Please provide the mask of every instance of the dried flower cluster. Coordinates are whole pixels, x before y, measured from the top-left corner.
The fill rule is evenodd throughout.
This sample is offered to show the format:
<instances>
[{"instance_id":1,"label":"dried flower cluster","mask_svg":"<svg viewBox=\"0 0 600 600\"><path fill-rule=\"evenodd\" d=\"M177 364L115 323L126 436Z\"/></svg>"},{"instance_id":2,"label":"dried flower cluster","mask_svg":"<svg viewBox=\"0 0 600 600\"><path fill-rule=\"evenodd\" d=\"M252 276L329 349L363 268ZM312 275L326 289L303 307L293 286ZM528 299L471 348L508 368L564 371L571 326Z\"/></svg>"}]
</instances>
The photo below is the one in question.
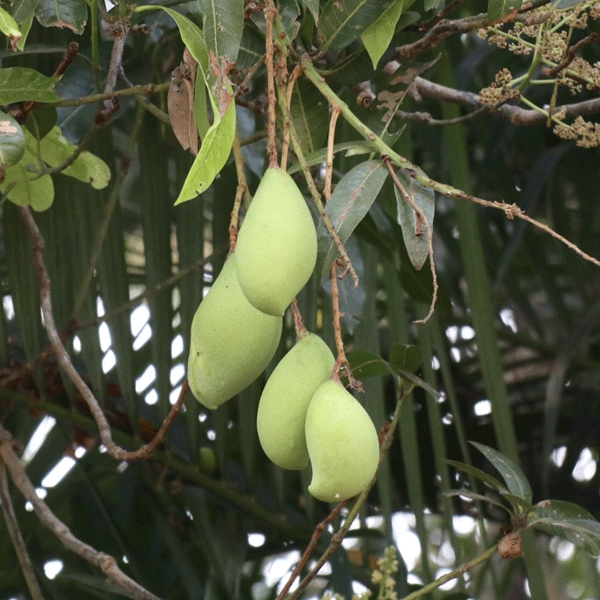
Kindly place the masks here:
<instances>
[{"instance_id":1,"label":"dried flower cluster","mask_svg":"<svg viewBox=\"0 0 600 600\"><path fill-rule=\"evenodd\" d=\"M550 5L545 5L521 15L514 21L503 26L486 27L477 32L479 37L496 46L507 49L516 55L531 55L532 65L523 76L516 77L506 68L500 71L491 85L481 90L479 97L482 103L494 107L507 101L520 98L520 93L525 87L546 83L552 84L553 100L547 103L553 106L559 86L567 89L574 95L586 90L600 92L600 61L592 64L580 56L579 52L583 46L597 39L594 35L581 39L581 35L573 35L576 30L585 30L591 22L600 19L600 1L588 0L566 10L558 10ZM578 117L571 123L564 122L564 113L559 107L549 113L546 108L537 107L528 100L528 104L547 116L554 126L554 133L563 139L574 140L580 146L588 148L600 145L600 125ZM543 81L532 79L540 73L547 79ZM574 44L574 38L580 39Z\"/></svg>"}]
</instances>

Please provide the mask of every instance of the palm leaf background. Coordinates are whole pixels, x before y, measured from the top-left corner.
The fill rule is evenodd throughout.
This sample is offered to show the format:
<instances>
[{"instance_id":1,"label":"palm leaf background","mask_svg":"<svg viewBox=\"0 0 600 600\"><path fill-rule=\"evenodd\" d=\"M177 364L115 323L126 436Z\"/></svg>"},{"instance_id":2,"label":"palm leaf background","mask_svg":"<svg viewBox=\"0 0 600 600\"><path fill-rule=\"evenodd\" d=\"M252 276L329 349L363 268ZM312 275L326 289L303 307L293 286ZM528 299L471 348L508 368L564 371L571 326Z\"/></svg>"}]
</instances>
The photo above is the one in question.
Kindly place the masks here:
<instances>
[{"instance_id":1,"label":"palm leaf background","mask_svg":"<svg viewBox=\"0 0 600 600\"><path fill-rule=\"evenodd\" d=\"M549 497L573 501L600 517L598 443L600 430L598 346L599 270L544 233L495 211L437 196L435 222L435 261L441 289L435 315L426 326L413 323L426 314L432 291L430 271L413 269L402 242L393 188L387 180L346 246L361 279L357 289L342 281L345 340L350 350L373 352L387 360L393 344L418 344L424 353L420 376L443 395L438 399L418 389L404 406L399 431L354 536L330 559L330 575L316 582L309 595L325 585L349 598L354 581L370 587L370 560L408 528L420 543L420 551L401 567L397 591L404 596L417 575L423 583L475 553L480 535L494 537L506 516L484 506L443 496L460 478L446 458L484 466L481 456L471 455L466 440L482 441L520 462L534 489L534 502ZM151 460L119 465L102 450L95 426L75 389L50 354L29 373L0 388L0 417L5 428L27 449L42 423L48 427L38 450L25 453L27 473L58 517L82 540L116 557L124 570L143 586L164 598L275 598L278 581L268 573L303 548L328 509L306 493L310 472L285 472L269 463L259 446L255 426L257 404L267 373L232 401L211 413L189 397L163 445ZM44 235L55 317L76 365L102 403L117 442L133 450L152 437L173 404L185 376L191 318L226 258L229 219L238 182L232 160L204 195L173 208L192 161L175 143L172 131L134 100L123 100L111 123L96 134L90 149L108 163L114 178L102 192L58 174L55 178L56 198L51 210L34 215ZM597 153L551 138L542 126L521 128L487 114L465 124L439 129L419 123L407 124L394 149L425 168L430 176L482 197L515 202L593 256L600 256ZM40 315L39 292L29 241L16 207L2 204L0 362L5 375L38 357L47 344ZM118 598L119 592L95 569L63 548L39 523L14 488L10 489L18 520L45 598ZM473 577L475 593L507 597L510 585L522 592L525 576L535 597L565 597L556 541L527 537L525 565L493 563ZM136 83L162 79L182 49L173 29L159 16L148 18L155 38L132 40L124 55L124 68ZM478 66L483 47L474 40L466 51L452 37L434 70L440 83L474 88L516 57L499 55ZM292 113L307 153L321 148L325 137L324 106L315 105L315 89L304 80L292 98ZM307 325L334 347L329 290L316 273L297 299ZM378 427L391 416L398 386L392 377L366 377L364 404ZM0 590L3 598L25 597L25 586L6 526L0 523ZM60 109L57 122L75 139L90 126L92 110ZM88 63L78 59L62 80L61 89L87 93L92 87ZM238 64L250 66L260 54L260 26L245 27ZM579 553L571 566L587 590L599 590L598 571L591 558ZM253 191L264 164L264 141L243 146ZM9 60L51 73L55 54L32 54ZM240 107L240 128L248 138L265 129L260 116ZM34 26L28 43L64 44L65 33ZM458 516L486 516L487 531L461 533ZM339 155L334 167L336 181L365 157ZM55 486L45 478L62 459L70 457L72 468ZM287 314L278 359L294 342L293 322ZM446 118L458 117L458 107L429 102L427 109ZM61 560L63 570L52 580L43 571L52 560ZM357 136L340 123L337 142L352 142ZM108 64L111 42L99 43L101 64ZM264 90L260 72L250 93L256 99ZM361 115L374 121L380 117L374 104ZM151 99L164 110L165 97ZM92 51L82 37L82 54ZM350 95L340 78L339 93Z\"/></svg>"}]
</instances>

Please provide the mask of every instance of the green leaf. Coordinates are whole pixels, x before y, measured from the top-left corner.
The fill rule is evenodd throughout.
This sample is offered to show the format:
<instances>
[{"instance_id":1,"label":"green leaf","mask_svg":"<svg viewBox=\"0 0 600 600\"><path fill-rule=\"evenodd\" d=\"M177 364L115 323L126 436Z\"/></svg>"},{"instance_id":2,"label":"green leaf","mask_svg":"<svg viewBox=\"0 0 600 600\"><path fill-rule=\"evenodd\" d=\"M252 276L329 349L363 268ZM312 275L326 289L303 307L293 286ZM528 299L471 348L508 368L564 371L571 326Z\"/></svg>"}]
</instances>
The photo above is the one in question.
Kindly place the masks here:
<instances>
[{"instance_id":1,"label":"green leaf","mask_svg":"<svg viewBox=\"0 0 600 600\"><path fill-rule=\"evenodd\" d=\"M354 351L347 356L347 358L354 377L358 379L363 379L375 376L383 376L391 374L392 372L387 362L378 355L374 353L366 351Z\"/></svg>"},{"instance_id":2,"label":"green leaf","mask_svg":"<svg viewBox=\"0 0 600 600\"><path fill-rule=\"evenodd\" d=\"M514 513L519 514L527 514L531 511L533 507L531 503L524 500L520 497L510 493L502 492L501 496L505 499L511 504Z\"/></svg>"},{"instance_id":3,"label":"green leaf","mask_svg":"<svg viewBox=\"0 0 600 600\"><path fill-rule=\"evenodd\" d=\"M499 471L507 485L509 492L530 503L532 499L532 491L529 483L522 471L513 461L497 451L485 445L471 441L470 443L479 450L494 466Z\"/></svg>"},{"instance_id":4,"label":"green leaf","mask_svg":"<svg viewBox=\"0 0 600 600\"><path fill-rule=\"evenodd\" d=\"M0 180L1 180L6 167L16 164L22 157L25 151L26 142L24 133L17 121L12 116L0 111Z\"/></svg>"},{"instance_id":5,"label":"green leaf","mask_svg":"<svg viewBox=\"0 0 600 600\"><path fill-rule=\"evenodd\" d=\"M227 161L232 148L236 124L235 104L231 102L223 119L214 124L210 127L185 181L181 191L174 205L176 205L191 199L205 191L212 183Z\"/></svg>"},{"instance_id":6,"label":"green leaf","mask_svg":"<svg viewBox=\"0 0 600 600\"><path fill-rule=\"evenodd\" d=\"M365 161L352 169L341 178L326 206L326 210L341 241L345 243L358 224L364 217L375 200L388 174L387 170L380 161ZM320 223L318 228L319 244L317 267L317 272L321 273L322 278L327 277L330 268L337 255L337 250L324 225Z\"/></svg>"},{"instance_id":7,"label":"green leaf","mask_svg":"<svg viewBox=\"0 0 600 600\"><path fill-rule=\"evenodd\" d=\"M169 14L175 21L179 29L182 40L198 63L208 90L214 118L213 124L208 130L197 155L175 204L190 200L206 190L212 183L225 164L230 154L235 133L236 121L235 104L231 87L224 78L222 73L216 74L208 73L209 55L201 31L191 20L177 12L166 7L150 6L136 7L136 12L140 12L160 8Z\"/></svg>"},{"instance_id":8,"label":"green leaf","mask_svg":"<svg viewBox=\"0 0 600 600\"><path fill-rule=\"evenodd\" d=\"M594 556L600 556L600 523L593 518L570 518L565 516L572 510L564 511L556 505L560 501L550 500L547 504L541 503L535 506L533 519L530 515L529 526L531 527L566 539Z\"/></svg>"},{"instance_id":9,"label":"green leaf","mask_svg":"<svg viewBox=\"0 0 600 600\"><path fill-rule=\"evenodd\" d=\"M83 151L71 165L61 171L63 174L89 184L95 189L102 189L108 185L111 175L108 165L101 159L88 151ZM54 127L40 142L40 150L43 161L51 167L56 168L62 164L75 153L77 147L67 141L58 127Z\"/></svg>"},{"instance_id":10,"label":"green leaf","mask_svg":"<svg viewBox=\"0 0 600 600\"><path fill-rule=\"evenodd\" d=\"M15 49L22 35L17 22L6 10L0 7L0 30L4 35L10 39L11 48Z\"/></svg>"},{"instance_id":11,"label":"green leaf","mask_svg":"<svg viewBox=\"0 0 600 600\"><path fill-rule=\"evenodd\" d=\"M46 27L57 27L61 28L65 27L78 34L83 34L87 20L87 5L85 0L40 0L36 10L36 17L40 24Z\"/></svg>"},{"instance_id":12,"label":"green leaf","mask_svg":"<svg viewBox=\"0 0 600 600\"><path fill-rule=\"evenodd\" d=\"M9 200L20 206L30 206L37 211L43 211L50 207L54 199L54 187L52 179L50 175L39 175L28 170L27 165L38 168L39 164L36 156L26 149L23 157L20 162L7 169L4 181L0 186L0 192L8 192L7 196Z\"/></svg>"},{"instance_id":13,"label":"green leaf","mask_svg":"<svg viewBox=\"0 0 600 600\"><path fill-rule=\"evenodd\" d=\"M321 50L330 49L341 49L358 39L369 27L378 20L394 2L394 0L380 0L376 2L369 0L329 0L324 6L319 18L318 27L318 35L322 42Z\"/></svg>"},{"instance_id":14,"label":"green leaf","mask_svg":"<svg viewBox=\"0 0 600 600\"><path fill-rule=\"evenodd\" d=\"M412 264L417 270L421 269L429 254L430 229L433 233L433 221L435 209L435 195L432 189L423 187L411 177L406 174L403 170L399 170L396 174L403 186L404 190L413 202L423 212L423 221L405 198L403 193L394 185L398 211L398 221L402 229L403 237L406 249Z\"/></svg>"},{"instance_id":15,"label":"green leaf","mask_svg":"<svg viewBox=\"0 0 600 600\"><path fill-rule=\"evenodd\" d=\"M396 344L390 348L390 356L389 360L391 369L395 372L406 371L413 373L420 367L423 361L423 351L419 346L402 344Z\"/></svg>"},{"instance_id":16,"label":"green leaf","mask_svg":"<svg viewBox=\"0 0 600 600\"><path fill-rule=\"evenodd\" d=\"M594 516L585 509L576 504L567 501L559 500L544 500L533 506L529 516L529 524L532 525L539 519L552 519L556 520L579 519L583 519L596 520Z\"/></svg>"},{"instance_id":17,"label":"green leaf","mask_svg":"<svg viewBox=\"0 0 600 600\"><path fill-rule=\"evenodd\" d=\"M468 464L448 459L446 462L457 469L471 475L472 477L481 481L489 487L499 492L508 492L507 488L499 480L478 468Z\"/></svg>"},{"instance_id":18,"label":"green leaf","mask_svg":"<svg viewBox=\"0 0 600 600\"><path fill-rule=\"evenodd\" d=\"M318 22L319 14L319 4L320 4L319 0L301 0L302 5L309 10L313 17L316 23Z\"/></svg>"},{"instance_id":19,"label":"green leaf","mask_svg":"<svg viewBox=\"0 0 600 600\"><path fill-rule=\"evenodd\" d=\"M204 16L204 38L208 50L213 52L219 58L225 58L229 61L235 62L239 51L244 21L244 4L238 0L199 0L200 9Z\"/></svg>"},{"instance_id":20,"label":"green leaf","mask_svg":"<svg viewBox=\"0 0 600 600\"><path fill-rule=\"evenodd\" d=\"M302 150L305 154L310 153L322 147L325 142L328 131L328 117L329 107L328 103L313 84L304 79L299 79L294 87L290 105L291 118L301 143Z\"/></svg>"},{"instance_id":21,"label":"green leaf","mask_svg":"<svg viewBox=\"0 0 600 600\"><path fill-rule=\"evenodd\" d=\"M489 503L502 509L509 512L507 506L496 500L487 496L474 492L470 490L452 489L452 490L443 491L442 494L448 497L456 496L460 496L468 498L474 501L479 501Z\"/></svg>"},{"instance_id":22,"label":"green leaf","mask_svg":"<svg viewBox=\"0 0 600 600\"><path fill-rule=\"evenodd\" d=\"M0 104L9 104L24 101L51 102L57 102L61 99L54 93L54 88L59 78L47 77L35 70L22 67L12 67L10 68L0 68Z\"/></svg>"},{"instance_id":23,"label":"green leaf","mask_svg":"<svg viewBox=\"0 0 600 600\"><path fill-rule=\"evenodd\" d=\"M511 10L520 8L523 0L488 0L488 18L492 21L503 18L511 12Z\"/></svg>"},{"instance_id":24,"label":"green leaf","mask_svg":"<svg viewBox=\"0 0 600 600\"><path fill-rule=\"evenodd\" d=\"M367 30L362 33L361 38L376 70L379 61L387 49L391 41L394 34L396 25L402 13L404 6L404 0L396 0Z\"/></svg>"}]
</instances>

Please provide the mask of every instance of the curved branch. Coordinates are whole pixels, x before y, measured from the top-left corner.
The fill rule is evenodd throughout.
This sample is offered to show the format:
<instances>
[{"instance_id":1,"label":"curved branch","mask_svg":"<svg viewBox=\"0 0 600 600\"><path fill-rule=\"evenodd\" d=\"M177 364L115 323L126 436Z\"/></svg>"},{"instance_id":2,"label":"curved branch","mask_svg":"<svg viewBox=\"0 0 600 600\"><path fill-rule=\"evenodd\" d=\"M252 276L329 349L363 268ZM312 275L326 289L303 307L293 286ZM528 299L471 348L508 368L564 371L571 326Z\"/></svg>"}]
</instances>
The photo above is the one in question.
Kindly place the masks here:
<instances>
[{"instance_id":1,"label":"curved branch","mask_svg":"<svg viewBox=\"0 0 600 600\"><path fill-rule=\"evenodd\" d=\"M114 557L99 551L77 538L62 521L57 518L47 505L38 495L21 462L12 447L12 439L9 432L0 426L0 459L6 466L16 487L20 490L22 494L33 506L35 512L41 522L55 534L66 548L76 553L90 563L100 568L108 578L126 592L128 596L137 600L159 600L159 598L148 591L121 571Z\"/></svg>"},{"instance_id":2,"label":"curved branch","mask_svg":"<svg viewBox=\"0 0 600 600\"><path fill-rule=\"evenodd\" d=\"M472 92L458 90L435 83L417 76L413 84L416 91L422 95L434 99L460 104L474 110L485 110L502 117L517 125L537 125L546 123L548 116L537 111L510 104L505 104L495 109L481 102L478 95ZM555 112L564 109L564 118L570 119L600 112L600 98L593 99L556 107Z\"/></svg>"}]
</instances>

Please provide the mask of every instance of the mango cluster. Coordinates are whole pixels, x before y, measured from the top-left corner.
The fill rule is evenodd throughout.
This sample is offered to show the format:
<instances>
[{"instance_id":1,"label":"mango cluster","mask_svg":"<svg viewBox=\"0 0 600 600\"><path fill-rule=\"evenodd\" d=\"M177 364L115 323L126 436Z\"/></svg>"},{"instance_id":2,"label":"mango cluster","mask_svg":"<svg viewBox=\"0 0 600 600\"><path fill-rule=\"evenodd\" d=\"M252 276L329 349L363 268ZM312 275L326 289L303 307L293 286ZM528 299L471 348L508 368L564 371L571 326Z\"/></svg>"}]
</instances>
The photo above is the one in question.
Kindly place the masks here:
<instances>
[{"instance_id":1,"label":"mango cluster","mask_svg":"<svg viewBox=\"0 0 600 600\"><path fill-rule=\"evenodd\" d=\"M201 404L212 410L237 394L259 377L273 357L281 338L283 313L308 280L315 266L317 253L317 237L312 217L301 193L291 177L280 168L269 168L262 179L240 229L235 251L227 259L221 272L196 311L192 324L188 376L191 391ZM329 379L335 360L329 348L318 336L307 332L278 364L266 384L259 403L257 425L260 442L267 455L276 464L287 469L302 469L311 461L313 473L309 491L316 498L326 501L339 501L359 493L374 476L379 460L378 438L373 423L362 406L340 383Z\"/></svg>"}]
</instances>

